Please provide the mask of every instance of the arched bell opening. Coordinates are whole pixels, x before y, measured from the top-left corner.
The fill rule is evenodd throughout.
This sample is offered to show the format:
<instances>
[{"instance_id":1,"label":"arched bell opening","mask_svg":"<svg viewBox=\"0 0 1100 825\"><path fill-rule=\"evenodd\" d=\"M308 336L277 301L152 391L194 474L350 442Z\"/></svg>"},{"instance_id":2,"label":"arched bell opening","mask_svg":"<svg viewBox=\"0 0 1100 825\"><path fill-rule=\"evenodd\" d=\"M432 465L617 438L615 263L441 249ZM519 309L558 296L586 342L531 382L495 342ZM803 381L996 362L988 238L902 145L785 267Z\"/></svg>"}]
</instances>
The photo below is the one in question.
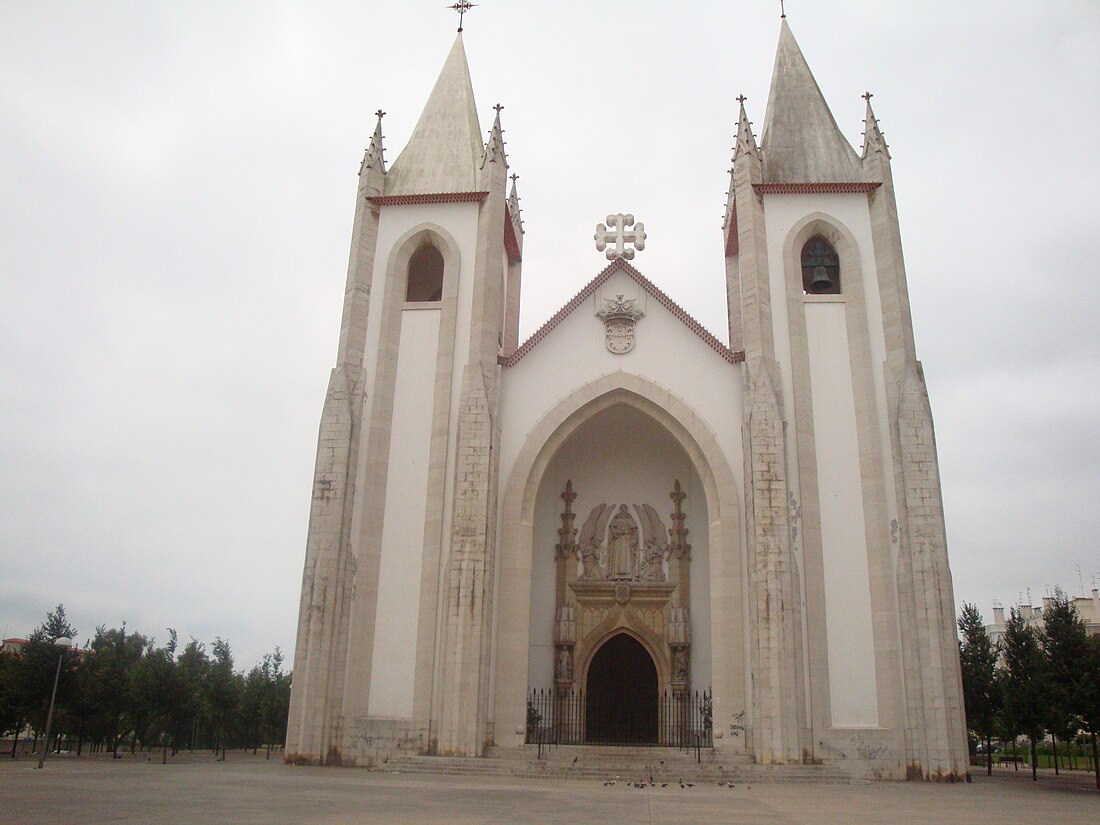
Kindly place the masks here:
<instances>
[{"instance_id":1,"label":"arched bell opening","mask_svg":"<svg viewBox=\"0 0 1100 825\"><path fill-rule=\"evenodd\" d=\"M589 665L585 682L585 741L591 744L653 744L657 743L659 724L659 689L657 668L652 657L643 645L628 633L618 633L609 639L595 652Z\"/></svg>"}]
</instances>

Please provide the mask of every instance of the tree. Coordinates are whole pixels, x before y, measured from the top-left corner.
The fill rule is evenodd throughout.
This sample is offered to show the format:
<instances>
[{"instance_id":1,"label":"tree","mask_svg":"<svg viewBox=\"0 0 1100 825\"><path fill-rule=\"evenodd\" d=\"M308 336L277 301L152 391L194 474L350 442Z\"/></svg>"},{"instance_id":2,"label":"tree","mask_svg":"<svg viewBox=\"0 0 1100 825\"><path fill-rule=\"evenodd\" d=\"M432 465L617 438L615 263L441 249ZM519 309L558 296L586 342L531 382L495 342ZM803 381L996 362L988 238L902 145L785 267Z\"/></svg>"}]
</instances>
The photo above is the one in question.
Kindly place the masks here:
<instances>
[{"instance_id":1,"label":"tree","mask_svg":"<svg viewBox=\"0 0 1100 825\"><path fill-rule=\"evenodd\" d=\"M1026 623L1019 608L1012 608L1006 627L1002 648L1005 666L1004 691L1005 719L1015 734L1022 733L1030 739L1030 745L1033 781L1037 781L1037 741L1044 735L1046 680L1046 662L1037 631Z\"/></svg>"},{"instance_id":2,"label":"tree","mask_svg":"<svg viewBox=\"0 0 1100 825\"><path fill-rule=\"evenodd\" d=\"M1072 741L1081 727L1081 705L1083 666L1088 657L1088 637L1087 630L1074 605L1061 588L1056 588L1053 598L1049 600L1043 611L1044 629L1041 640L1045 655L1048 680L1046 725L1053 735L1064 742ZM1057 772L1057 750L1055 744L1055 767Z\"/></svg>"},{"instance_id":3,"label":"tree","mask_svg":"<svg viewBox=\"0 0 1100 825\"><path fill-rule=\"evenodd\" d=\"M45 727L55 675L58 671L59 657L63 660L58 681L58 704L55 713L61 712L76 699L77 680L73 666L75 654L58 648L53 644L60 638L74 639L78 631L68 621L63 604L59 604L31 634L19 657L12 685L13 700L20 718L17 727L22 728L23 723L30 724L35 733L37 744L37 733ZM44 747L50 747L50 743L45 743Z\"/></svg>"},{"instance_id":4,"label":"tree","mask_svg":"<svg viewBox=\"0 0 1100 825\"><path fill-rule=\"evenodd\" d=\"M205 697L205 689L210 669L210 661L205 649L205 645L192 638L178 658L178 670L182 688L183 701L176 711L177 735L181 743L185 738L191 751L195 749L200 725L206 716Z\"/></svg>"},{"instance_id":5,"label":"tree","mask_svg":"<svg viewBox=\"0 0 1100 825\"><path fill-rule=\"evenodd\" d=\"M14 740L18 739L19 729L21 725L21 718L18 706L17 682L21 660L16 653L5 652L0 654L0 735L11 733ZM13 745L12 755L14 758L15 750Z\"/></svg>"},{"instance_id":6,"label":"tree","mask_svg":"<svg viewBox=\"0 0 1100 825\"><path fill-rule=\"evenodd\" d=\"M991 741L1001 704L1000 687L996 672L998 654L996 648L985 627L982 616L975 605L965 602L958 619L958 625L963 637L960 650L965 709L969 726L985 743L987 774L992 775L992 756Z\"/></svg>"},{"instance_id":7,"label":"tree","mask_svg":"<svg viewBox=\"0 0 1100 825\"><path fill-rule=\"evenodd\" d=\"M212 647L213 655L210 665L206 691L207 704L210 711L215 733L215 749L221 747L221 760L224 761L232 723L239 700L240 689L233 668L233 658L229 643L217 636Z\"/></svg>"},{"instance_id":8,"label":"tree","mask_svg":"<svg viewBox=\"0 0 1100 825\"><path fill-rule=\"evenodd\" d=\"M1100 636L1093 636L1088 639L1085 659L1081 663L1082 678L1080 700L1081 721L1085 729L1089 731L1091 740L1096 782L1096 787L1100 790L1100 747L1098 747L1098 736L1100 736Z\"/></svg>"},{"instance_id":9,"label":"tree","mask_svg":"<svg viewBox=\"0 0 1100 825\"><path fill-rule=\"evenodd\" d=\"M134 674L149 644L147 638L137 633L127 633L125 623L115 630L99 626L91 643L91 652L88 662L89 677L88 684L89 697L95 704L99 731L107 738L110 748L117 759L119 742L133 730L140 713L135 707L134 688Z\"/></svg>"}]
</instances>

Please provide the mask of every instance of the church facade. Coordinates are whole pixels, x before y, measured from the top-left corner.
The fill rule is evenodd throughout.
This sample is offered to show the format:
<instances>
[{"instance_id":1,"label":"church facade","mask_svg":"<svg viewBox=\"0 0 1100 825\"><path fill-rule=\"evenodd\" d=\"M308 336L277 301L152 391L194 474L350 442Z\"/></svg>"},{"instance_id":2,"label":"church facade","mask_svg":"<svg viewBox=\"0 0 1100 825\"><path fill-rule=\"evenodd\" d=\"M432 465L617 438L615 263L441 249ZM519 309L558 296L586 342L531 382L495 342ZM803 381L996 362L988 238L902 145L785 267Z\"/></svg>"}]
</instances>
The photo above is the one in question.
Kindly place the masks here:
<instances>
[{"instance_id":1,"label":"church facade","mask_svg":"<svg viewBox=\"0 0 1100 825\"><path fill-rule=\"evenodd\" d=\"M645 233L631 215L610 215L596 236L610 263L556 315L521 344L518 335L523 239L515 181L510 192L499 110L484 141L460 33L407 145L388 170L382 156L381 118L361 166L339 345L321 419L301 601L286 759L303 763L372 765L400 753L482 756L488 746L518 747L538 736L574 743L683 744L684 732L736 761L837 764L875 778L958 778L967 771L967 748L952 594L933 423L912 328L889 154L868 99L864 147L857 154L840 132L789 27L783 19L763 134L758 145L742 101L724 227L729 346L707 332L630 262Z\"/></svg>"}]
</instances>

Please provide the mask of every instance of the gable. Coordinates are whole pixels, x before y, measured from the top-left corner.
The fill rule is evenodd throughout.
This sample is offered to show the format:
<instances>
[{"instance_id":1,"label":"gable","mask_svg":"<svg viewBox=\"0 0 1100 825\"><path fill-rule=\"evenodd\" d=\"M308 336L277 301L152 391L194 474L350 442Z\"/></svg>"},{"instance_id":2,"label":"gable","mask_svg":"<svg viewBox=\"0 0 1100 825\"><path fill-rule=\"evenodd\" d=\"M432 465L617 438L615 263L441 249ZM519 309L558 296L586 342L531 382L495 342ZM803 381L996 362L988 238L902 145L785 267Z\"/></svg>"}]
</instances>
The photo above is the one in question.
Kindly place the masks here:
<instances>
[{"instance_id":1,"label":"gable","mask_svg":"<svg viewBox=\"0 0 1100 825\"><path fill-rule=\"evenodd\" d=\"M505 367L513 367L558 327L576 310L594 298L616 274L621 273L642 288L646 295L663 308L723 359L730 363L744 362L744 352L731 350L653 283L623 259L617 258L584 287L561 309L538 329L512 354L498 358L498 362Z\"/></svg>"}]
</instances>

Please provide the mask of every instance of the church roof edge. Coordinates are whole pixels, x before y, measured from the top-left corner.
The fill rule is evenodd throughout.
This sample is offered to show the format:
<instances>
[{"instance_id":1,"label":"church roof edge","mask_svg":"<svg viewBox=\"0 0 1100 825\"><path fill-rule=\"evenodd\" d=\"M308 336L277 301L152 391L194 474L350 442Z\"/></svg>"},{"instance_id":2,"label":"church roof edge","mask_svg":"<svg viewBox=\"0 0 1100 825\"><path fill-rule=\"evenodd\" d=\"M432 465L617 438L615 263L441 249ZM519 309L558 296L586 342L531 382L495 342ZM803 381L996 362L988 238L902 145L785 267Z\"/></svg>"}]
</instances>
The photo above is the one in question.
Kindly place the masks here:
<instances>
[{"instance_id":1,"label":"church roof edge","mask_svg":"<svg viewBox=\"0 0 1100 825\"><path fill-rule=\"evenodd\" d=\"M614 274L621 271L628 275L669 312L686 326L723 359L732 364L744 362L744 352L731 350L662 290L624 259L618 258L612 262L590 281L567 303L538 329L517 349L511 355L498 357L498 362L501 366L508 367L514 366L568 316L579 307L604 283Z\"/></svg>"}]
</instances>

